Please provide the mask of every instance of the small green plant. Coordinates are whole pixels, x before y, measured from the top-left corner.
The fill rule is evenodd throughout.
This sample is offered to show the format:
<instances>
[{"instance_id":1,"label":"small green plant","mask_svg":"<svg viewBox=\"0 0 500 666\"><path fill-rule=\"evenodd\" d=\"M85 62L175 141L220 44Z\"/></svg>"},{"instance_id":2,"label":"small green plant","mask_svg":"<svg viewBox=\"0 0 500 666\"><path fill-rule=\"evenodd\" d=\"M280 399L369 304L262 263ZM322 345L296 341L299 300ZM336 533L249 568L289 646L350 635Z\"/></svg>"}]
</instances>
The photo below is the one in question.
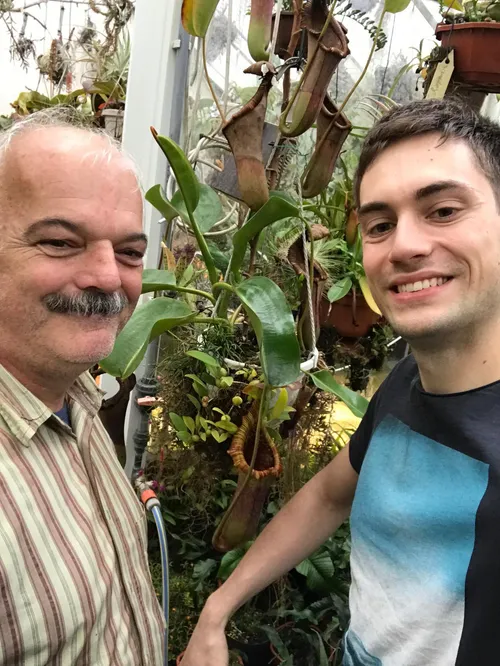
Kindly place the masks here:
<instances>
[{"instance_id":1,"label":"small green plant","mask_svg":"<svg viewBox=\"0 0 500 666\"><path fill-rule=\"evenodd\" d=\"M190 392L187 396L196 409L196 414L194 418L190 416L180 416L174 412L169 413L170 421L175 430L177 438L185 444L200 442L206 442L209 437L213 437L218 443L222 443L231 435L236 433L238 429L237 425L232 421L230 413L226 413L218 407L210 404L221 390L229 389L233 385L234 379L229 373L227 368L223 366L213 357L207 353L195 350L190 350L186 354L202 363L205 370L199 374L188 373L184 375L191 380L193 392L197 394L197 397ZM233 400L239 396L234 396L230 410L236 409L244 401Z\"/></svg>"},{"instance_id":2,"label":"small green plant","mask_svg":"<svg viewBox=\"0 0 500 666\"><path fill-rule=\"evenodd\" d=\"M472 22L495 21L500 21L500 3L498 0L494 1L488 0L471 0L462 2L459 0L436 0L440 6L440 11L444 19L448 22Z\"/></svg>"}]
</instances>

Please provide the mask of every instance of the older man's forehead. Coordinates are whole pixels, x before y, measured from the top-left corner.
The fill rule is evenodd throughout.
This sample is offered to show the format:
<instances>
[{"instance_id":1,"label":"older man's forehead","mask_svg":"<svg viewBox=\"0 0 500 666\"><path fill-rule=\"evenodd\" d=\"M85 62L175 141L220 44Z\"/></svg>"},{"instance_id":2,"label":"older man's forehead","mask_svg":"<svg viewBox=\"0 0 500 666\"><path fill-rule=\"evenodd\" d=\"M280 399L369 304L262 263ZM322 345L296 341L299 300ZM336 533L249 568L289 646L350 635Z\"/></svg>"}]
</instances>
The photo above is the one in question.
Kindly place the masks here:
<instances>
[{"instance_id":1,"label":"older man's forehead","mask_svg":"<svg viewBox=\"0 0 500 666\"><path fill-rule=\"evenodd\" d=\"M35 195L39 195L52 187L71 186L82 186L92 180L92 189L98 190L100 184L107 180L105 187L113 186L110 194L123 184L133 194L135 190L140 191L131 161L126 157L102 135L71 127L45 127L32 130L14 138L6 153L0 161L0 186L9 199L21 195L23 199ZM89 173L97 178L89 178Z\"/></svg>"},{"instance_id":2,"label":"older man's forehead","mask_svg":"<svg viewBox=\"0 0 500 666\"><path fill-rule=\"evenodd\" d=\"M54 216L60 216L80 222L86 219L94 219L97 213L104 223L107 212L120 208L126 213L123 217L123 227L128 228L130 232L142 230L142 196L138 187L135 174L127 159L103 137L68 128L44 128L17 137L0 163L0 225L7 222L21 231L38 219Z\"/></svg>"}]
</instances>

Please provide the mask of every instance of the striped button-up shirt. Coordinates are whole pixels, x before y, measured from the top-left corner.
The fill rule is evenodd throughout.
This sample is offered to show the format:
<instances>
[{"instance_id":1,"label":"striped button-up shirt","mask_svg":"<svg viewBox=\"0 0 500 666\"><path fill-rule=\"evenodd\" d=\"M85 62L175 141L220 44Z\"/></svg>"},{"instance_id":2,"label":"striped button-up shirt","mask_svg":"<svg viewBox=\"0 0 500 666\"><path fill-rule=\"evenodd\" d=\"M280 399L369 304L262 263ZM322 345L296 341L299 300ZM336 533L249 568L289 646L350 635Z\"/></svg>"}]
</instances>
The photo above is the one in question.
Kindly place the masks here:
<instances>
[{"instance_id":1,"label":"striped button-up shirt","mask_svg":"<svg viewBox=\"0 0 500 666\"><path fill-rule=\"evenodd\" d=\"M0 666L162 666L164 620L150 581L147 559L144 511L117 460L113 446L97 415L103 396L88 373L79 378L67 394L71 426L66 425L0 365Z\"/></svg>"}]
</instances>

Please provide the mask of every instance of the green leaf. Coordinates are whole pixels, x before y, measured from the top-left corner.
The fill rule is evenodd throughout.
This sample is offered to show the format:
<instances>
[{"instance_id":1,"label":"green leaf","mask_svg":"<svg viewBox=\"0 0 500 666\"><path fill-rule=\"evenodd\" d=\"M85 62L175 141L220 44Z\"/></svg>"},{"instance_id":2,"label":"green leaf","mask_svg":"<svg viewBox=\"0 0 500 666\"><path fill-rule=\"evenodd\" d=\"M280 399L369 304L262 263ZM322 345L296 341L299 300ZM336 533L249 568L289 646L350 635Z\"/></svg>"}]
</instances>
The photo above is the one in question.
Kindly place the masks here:
<instances>
[{"instance_id":1,"label":"green leaf","mask_svg":"<svg viewBox=\"0 0 500 666\"><path fill-rule=\"evenodd\" d=\"M216 267L222 274L226 274L227 269L229 265L229 259L227 253L222 252L214 242L208 242L207 245Z\"/></svg>"},{"instance_id":2,"label":"green leaf","mask_svg":"<svg viewBox=\"0 0 500 666\"><path fill-rule=\"evenodd\" d=\"M217 567L217 561L213 559L208 559L195 563L193 570L193 579L197 584L195 590L200 592L203 591L203 585L210 577Z\"/></svg>"},{"instance_id":3,"label":"green leaf","mask_svg":"<svg viewBox=\"0 0 500 666\"><path fill-rule=\"evenodd\" d=\"M143 359L150 341L172 328L189 323L196 315L185 302L163 297L159 297L151 300L137 308L117 338L111 354L99 363L103 370L110 375L125 378L131 375Z\"/></svg>"},{"instance_id":4,"label":"green leaf","mask_svg":"<svg viewBox=\"0 0 500 666\"><path fill-rule=\"evenodd\" d=\"M208 396L208 390L206 386L196 382L193 382L193 389L199 396L203 398Z\"/></svg>"},{"instance_id":5,"label":"green leaf","mask_svg":"<svg viewBox=\"0 0 500 666\"><path fill-rule=\"evenodd\" d=\"M207 388L206 384L196 375L191 373L187 374L184 376L190 379L195 383L196 383L205 388Z\"/></svg>"},{"instance_id":6,"label":"green leaf","mask_svg":"<svg viewBox=\"0 0 500 666\"><path fill-rule=\"evenodd\" d=\"M221 429L222 429L232 434L234 434L238 431L238 427L233 422L229 421L218 421L215 425Z\"/></svg>"},{"instance_id":7,"label":"green leaf","mask_svg":"<svg viewBox=\"0 0 500 666\"><path fill-rule=\"evenodd\" d=\"M185 425L183 420L180 416L173 412L170 412L169 415L170 420L174 427L177 431L184 431L185 429Z\"/></svg>"},{"instance_id":8,"label":"green leaf","mask_svg":"<svg viewBox=\"0 0 500 666\"><path fill-rule=\"evenodd\" d=\"M329 662L324 643L320 633L315 630L317 634L319 644L318 649L319 647L319 658L320 656L319 666L329 666Z\"/></svg>"},{"instance_id":9,"label":"green leaf","mask_svg":"<svg viewBox=\"0 0 500 666\"><path fill-rule=\"evenodd\" d=\"M333 285L329 290L327 294L327 297L330 302L334 302L339 300L345 296L349 292L352 287L352 282L351 278L347 277L340 280Z\"/></svg>"},{"instance_id":10,"label":"green leaf","mask_svg":"<svg viewBox=\"0 0 500 666\"><path fill-rule=\"evenodd\" d=\"M294 320L289 306L283 293L277 285L267 277L259 276L248 279L238 285L235 291L242 302L248 314L253 328L259 342L260 355L263 372L271 386L284 386L296 381L300 373L300 348L295 332Z\"/></svg>"},{"instance_id":11,"label":"green leaf","mask_svg":"<svg viewBox=\"0 0 500 666\"><path fill-rule=\"evenodd\" d=\"M208 425L207 421L204 417L200 416L200 425L205 429L203 430L208 430Z\"/></svg>"},{"instance_id":12,"label":"green leaf","mask_svg":"<svg viewBox=\"0 0 500 666\"><path fill-rule=\"evenodd\" d=\"M215 190L204 184L199 184L199 201L194 213L194 217L202 234L210 231L213 226L222 219L224 215L221 202L219 197ZM190 221L183 197L182 193L179 189L172 197L171 203L179 212L184 221L190 226Z\"/></svg>"},{"instance_id":13,"label":"green leaf","mask_svg":"<svg viewBox=\"0 0 500 666\"><path fill-rule=\"evenodd\" d=\"M219 413L223 416L225 416L225 412L219 408L214 406L212 411Z\"/></svg>"},{"instance_id":14,"label":"green leaf","mask_svg":"<svg viewBox=\"0 0 500 666\"><path fill-rule=\"evenodd\" d=\"M269 640L272 644L279 656L279 661L281 665L286 660L290 657L289 651L282 639L278 631L274 628L270 626L266 625L262 625L260 628L265 632Z\"/></svg>"},{"instance_id":15,"label":"green leaf","mask_svg":"<svg viewBox=\"0 0 500 666\"><path fill-rule=\"evenodd\" d=\"M167 137L158 134L154 134L156 141L167 158L173 172L184 202L187 212L193 214L196 209L199 202L200 192L200 185L192 167L183 151L174 141Z\"/></svg>"},{"instance_id":16,"label":"green leaf","mask_svg":"<svg viewBox=\"0 0 500 666\"><path fill-rule=\"evenodd\" d=\"M195 433L195 423L192 417L186 416L182 416L183 420L189 431L193 434Z\"/></svg>"},{"instance_id":17,"label":"green leaf","mask_svg":"<svg viewBox=\"0 0 500 666\"><path fill-rule=\"evenodd\" d=\"M190 394L187 394L187 397L195 407L199 412L201 409L201 404L195 397Z\"/></svg>"},{"instance_id":18,"label":"green leaf","mask_svg":"<svg viewBox=\"0 0 500 666\"><path fill-rule=\"evenodd\" d=\"M220 381L221 388L228 388L232 385L234 381L233 377L229 376L223 376L225 377L221 377L219 381Z\"/></svg>"},{"instance_id":19,"label":"green leaf","mask_svg":"<svg viewBox=\"0 0 500 666\"><path fill-rule=\"evenodd\" d=\"M212 437L219 443L220 443L224 442L228 437L230 435L226 432L220 433L212 428L211 433Z\"/></svg>"},{"instance_id":20,"label":"green leaf","mask_svg":"<svg viewBox=\"0 0 500 666\"><path fill-rule=\"evenodd\" d=\"M207 353L195 350L186 351L186 355L196 359L202 362L208 366L220 367L219 362L213 357Z\"/></svg>"},{"instance_id":21,"label":"green leaf","mask_svg":"<svg viewBox=\"0 0 500 666\"><path fill-rule=\"evenodd\" d=\"M287 405L288 399L288 393L286 389L282 388L279 392L277 399L270 413L269 418L271 421L279 418L285 409Z\"/></svg>"},{"instance_id":22,"label":"green leaf","mask_svg":"<svg viewBox=\"0 0 500 666\"><path fill-rule=\"evenodd\" d=\"M191 434L184 430L185 431L177 431L176 433L176 437L177 435L178 439L185 443L189 443L188 444L192 442L192 438Z\"/></svg>"},{"instance_id":23,"label":"green leaf","mask_svg":"<svg viewBox=\"0 0 500 666\"><path fill-rule=\"evenodd\" d=\"M357 417L362 418L367 410L369 402L365 397L353 391L342 384L336 381L330 372L326 370L320 370L320 371L312 373L310 375L315 385L320 389L336 395L352 412Z\"/></svg>"},{"instance_id":24,"label":"green leaf","mask_svg":"<svg viewBox=\"0 0 500 666\"><path fill-rule=\"evenodd\" d=\"M249 242L265 228L271 224L279 220L290 217L299 217L299 211L296 205L292 203L286 198L277 193L273 193L268 200L247 222L233 237L233 251L230 264L229 272L237 277L243 261L247 247Z\"/></svg>"},{"instance_id":25,"label":"green leaf","mask_svg":"<svg viewBox=\"0 0 500 666\"><path fill-rule=\"evenodd\" d=\"M175 273L167 270L151 269L146 269L143 271L142 282L142 294L155 291L168 290L169 287L176 284Z\"/></svg>"},{"instance_id":26,"label":"green leaf","mask_svg":"<svg viewBox=\"0 0 500 666\"><path fill-rule=\"evenodd\" d=\"M461 12L465 11L464 10L464 7L462 3L457 0L437 0L438 2L442 2L443 7L445 7L457 10ZM497 3L495 2L491 2L490 5L494 7ZM487 7L488 11L490 9L489 4Z\"/></svg>"},{"instance_id":27,"label":"green leaf","mask_svg":"<svg viewBox=\"0 0 500 666\"><path fill-rule=\"evenodd\" d=\"M218 572L216 577L224 581L227 579L238 565L241 560L249 549L253 542L251 541L240 547L226 553L221 560Z\"/></svg>"},{"instance_id":28,"label":"green leaf","mask_svg":"<svg viewBox=\"0 0 500 666\"><path fill-rule=\"evenodd\" d=\"M163 191L161 185L154 185L145 193L145 199L158 210L163 217L169 222L175 218L181 216L181 212L176 209L168 200L165 196Z\"/></svg>"},{"instance_id":29,"label":"green leaf","mask_svg":"<svg viewBox=\"0 0 500 666\"><path fill-rule=\"evenodd\" d=\"M296 570L307 578L307 583L310 589L315 590L319 590L325 586L334 573L334 566L331 558L328 552L324 550L319 550L314 553L308 558L296 566Z\"/></svg>"},{"instance_id":30,"label":"green leaf","mask_svg":"<svg viewBox=\"0 0 500 666\"><path fill-rule=\"evenodd\" d=\"M192 263L187 266L187 267L183 273L179 280L179 286L187 287L189 285L193 278L195 273L193 264Z\"/></svg>"},{"instance_id":31,"label":"green leaf","mask_svg":"<svg viewBox=\"0 0 500 666\"><path fill-rule=\"evenodd\" d=\"M403 11L410 5L410 0L385 0L384 11L391 13L398 13Z\"/></svg>"}]
</instances>

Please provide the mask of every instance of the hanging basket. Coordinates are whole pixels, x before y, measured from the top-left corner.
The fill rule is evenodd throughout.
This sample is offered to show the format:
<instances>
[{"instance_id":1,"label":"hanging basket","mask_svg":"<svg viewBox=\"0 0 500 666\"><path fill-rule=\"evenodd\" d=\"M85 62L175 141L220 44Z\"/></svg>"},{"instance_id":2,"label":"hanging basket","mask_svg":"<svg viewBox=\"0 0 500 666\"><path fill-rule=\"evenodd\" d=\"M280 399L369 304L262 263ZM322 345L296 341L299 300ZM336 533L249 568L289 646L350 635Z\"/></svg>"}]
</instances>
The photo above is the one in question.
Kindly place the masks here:
<instances>
[{"instance_id":1,"label":"hanging basket","mask_svg":"<svg viewBox=\"0 0 500 666\"><path fill-rule=\"evenodd\" d=\"M454 66L453 79L485 92L500 92L500 23L492 22L470 22L461 24L439 24L436 29L436 37L441 41L443 46L454 50Z\"/></svg>"}]
</instances>

